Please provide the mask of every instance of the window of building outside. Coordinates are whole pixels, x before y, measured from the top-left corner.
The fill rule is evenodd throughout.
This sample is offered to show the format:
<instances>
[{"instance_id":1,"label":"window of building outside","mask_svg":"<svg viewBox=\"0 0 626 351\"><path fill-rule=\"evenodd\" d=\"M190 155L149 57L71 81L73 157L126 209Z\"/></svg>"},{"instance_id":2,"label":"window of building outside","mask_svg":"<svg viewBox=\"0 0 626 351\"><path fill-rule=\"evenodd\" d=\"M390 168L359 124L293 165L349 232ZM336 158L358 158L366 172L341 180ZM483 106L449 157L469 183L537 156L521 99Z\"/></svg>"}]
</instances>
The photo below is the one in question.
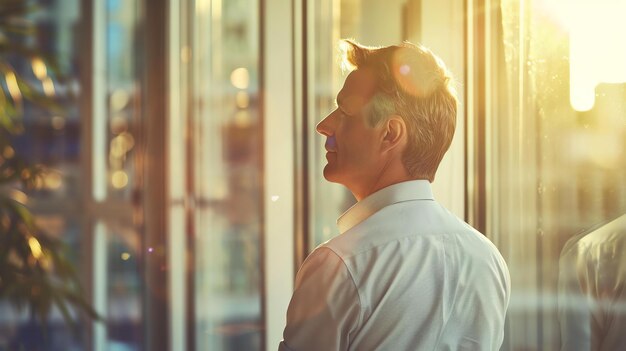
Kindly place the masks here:
<instances>
[{"instance_id":1,"label":"window of building outside","mask_svg":"<svg viewBox=\"0 0 626 351\"><path fill-rule=\"evenodd\" d=\"M508 313L508 332L503 350L544 350L570 349L574 345L591 349L618 349L610 346L619 330L623 330L625 300L623 295L624 265L624 229L610 229L590 235L594 230L626 213L626 74L623 63L626 59L626 46L621 35L626 29L623 19L626 9L623 2L609 1L505 0L491 3L495 10L492 25L486 30L492 52L487 92L486 136L487 178L487 234L498 245L508 264L512 280L512 298Z\"/></svg>"}]
</instances>

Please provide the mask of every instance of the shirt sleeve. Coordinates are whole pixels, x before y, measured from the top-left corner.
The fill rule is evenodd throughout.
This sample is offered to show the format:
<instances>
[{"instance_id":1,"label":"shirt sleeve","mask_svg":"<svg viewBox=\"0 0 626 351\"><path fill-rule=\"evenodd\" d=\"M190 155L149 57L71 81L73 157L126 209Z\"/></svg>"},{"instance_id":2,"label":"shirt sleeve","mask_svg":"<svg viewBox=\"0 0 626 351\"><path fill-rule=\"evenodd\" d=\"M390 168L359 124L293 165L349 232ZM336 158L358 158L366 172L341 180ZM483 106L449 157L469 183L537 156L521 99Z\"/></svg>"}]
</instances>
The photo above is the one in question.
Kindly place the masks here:
<instances>
[{"instance_id":1,"label":"shirt sleeve","mask_svg":"<svg viewBox=\"0 0 626 351\"><path fill-rule=\"evenodd\" d=\"M288 308L287 321L282 340L279 346L279 351L336 350L347 350L352 336L357 329L360 316L360 305L359 296L353 280L343 260L333 251L326 247L319 247L304 262L297 274L294 292Z\"/></svg>"}]
</instances>

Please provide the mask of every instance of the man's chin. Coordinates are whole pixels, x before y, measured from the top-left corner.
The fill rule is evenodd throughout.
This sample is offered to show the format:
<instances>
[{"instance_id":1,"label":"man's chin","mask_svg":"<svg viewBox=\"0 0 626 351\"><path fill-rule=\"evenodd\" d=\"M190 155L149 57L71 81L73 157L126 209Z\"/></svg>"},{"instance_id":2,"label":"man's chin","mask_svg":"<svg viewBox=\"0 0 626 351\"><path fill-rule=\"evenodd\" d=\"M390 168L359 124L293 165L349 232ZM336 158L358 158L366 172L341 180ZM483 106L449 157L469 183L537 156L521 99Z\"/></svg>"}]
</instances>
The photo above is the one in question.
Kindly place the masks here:
<instances>
[{"instance_id":1,"label":"man's chin","mask_svg":"<svg viewBox=\"0 0 626 351\"><path fill-rule=\"evenodd\" d=\"M337 173L335 169L329 164L328 164L324 167L323 174L324 178L329 182L335 183L339 183L339 178Z\"/></svg>"}]
</instances>

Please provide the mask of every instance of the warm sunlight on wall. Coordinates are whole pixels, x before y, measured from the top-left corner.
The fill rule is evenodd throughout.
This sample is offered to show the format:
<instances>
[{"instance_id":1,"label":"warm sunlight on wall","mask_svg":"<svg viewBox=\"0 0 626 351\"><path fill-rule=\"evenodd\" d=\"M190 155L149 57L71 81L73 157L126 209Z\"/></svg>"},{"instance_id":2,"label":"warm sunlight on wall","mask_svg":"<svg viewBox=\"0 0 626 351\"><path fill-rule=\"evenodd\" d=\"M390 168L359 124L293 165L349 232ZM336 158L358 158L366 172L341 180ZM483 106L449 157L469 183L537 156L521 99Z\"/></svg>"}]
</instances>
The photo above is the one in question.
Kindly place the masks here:
<instances>
[{"instance_id":1,"label":"warm sunlight on wall","mask_svg":"<svg viewBox=\"0 0 626 351\"><path fill-rule=\"evenodd\" d=\"M622 0L542 0L544 7L568 30L570 37L570 101L573 108L579 111L586 111L591 109L595 102L595 87L601 83L621 83L626 82L626 43L623 36L626 31L626 21L622 18L626 11L626 1Z\"/></svg>"}]
</instances>

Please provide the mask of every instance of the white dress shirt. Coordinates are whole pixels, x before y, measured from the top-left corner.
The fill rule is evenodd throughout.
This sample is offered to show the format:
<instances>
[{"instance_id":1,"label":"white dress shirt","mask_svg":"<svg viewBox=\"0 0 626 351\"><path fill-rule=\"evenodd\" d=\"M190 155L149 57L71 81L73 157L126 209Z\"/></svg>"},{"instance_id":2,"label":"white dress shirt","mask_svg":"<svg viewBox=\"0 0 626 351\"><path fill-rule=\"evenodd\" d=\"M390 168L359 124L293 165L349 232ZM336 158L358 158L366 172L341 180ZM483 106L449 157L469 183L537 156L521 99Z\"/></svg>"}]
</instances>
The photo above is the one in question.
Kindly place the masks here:
<instances>
[{"instance_id":1,"label":"white dress shirt","mask_svg":"<svg viewBox=\"0 0 626 351\"><path fill-rule=\"evenodd\" d=\"M561 351L603 351L626 350L626 214L622 216L593 230L574 237L565 244L561 254L559 266L559 320L561 332Z\"/></svg>"},{"instance_id":2,"label":"white dress shirt","mask_svg":"<svg viewBox=\"0 0 626 351\"><path fill-rule=\"evenodd\" d=\"M481 234L434 201L429 181L419 180L395 184L380 190L357 203L339 218L338 224L341 234L316 248L306 259L297 274L294 293L287 312L287 324L279 347L279 351L386 350L498 350L503 340L504 321L510 294L510 278L505 262L495 246Z\"/></svg>"}]
</instances>

